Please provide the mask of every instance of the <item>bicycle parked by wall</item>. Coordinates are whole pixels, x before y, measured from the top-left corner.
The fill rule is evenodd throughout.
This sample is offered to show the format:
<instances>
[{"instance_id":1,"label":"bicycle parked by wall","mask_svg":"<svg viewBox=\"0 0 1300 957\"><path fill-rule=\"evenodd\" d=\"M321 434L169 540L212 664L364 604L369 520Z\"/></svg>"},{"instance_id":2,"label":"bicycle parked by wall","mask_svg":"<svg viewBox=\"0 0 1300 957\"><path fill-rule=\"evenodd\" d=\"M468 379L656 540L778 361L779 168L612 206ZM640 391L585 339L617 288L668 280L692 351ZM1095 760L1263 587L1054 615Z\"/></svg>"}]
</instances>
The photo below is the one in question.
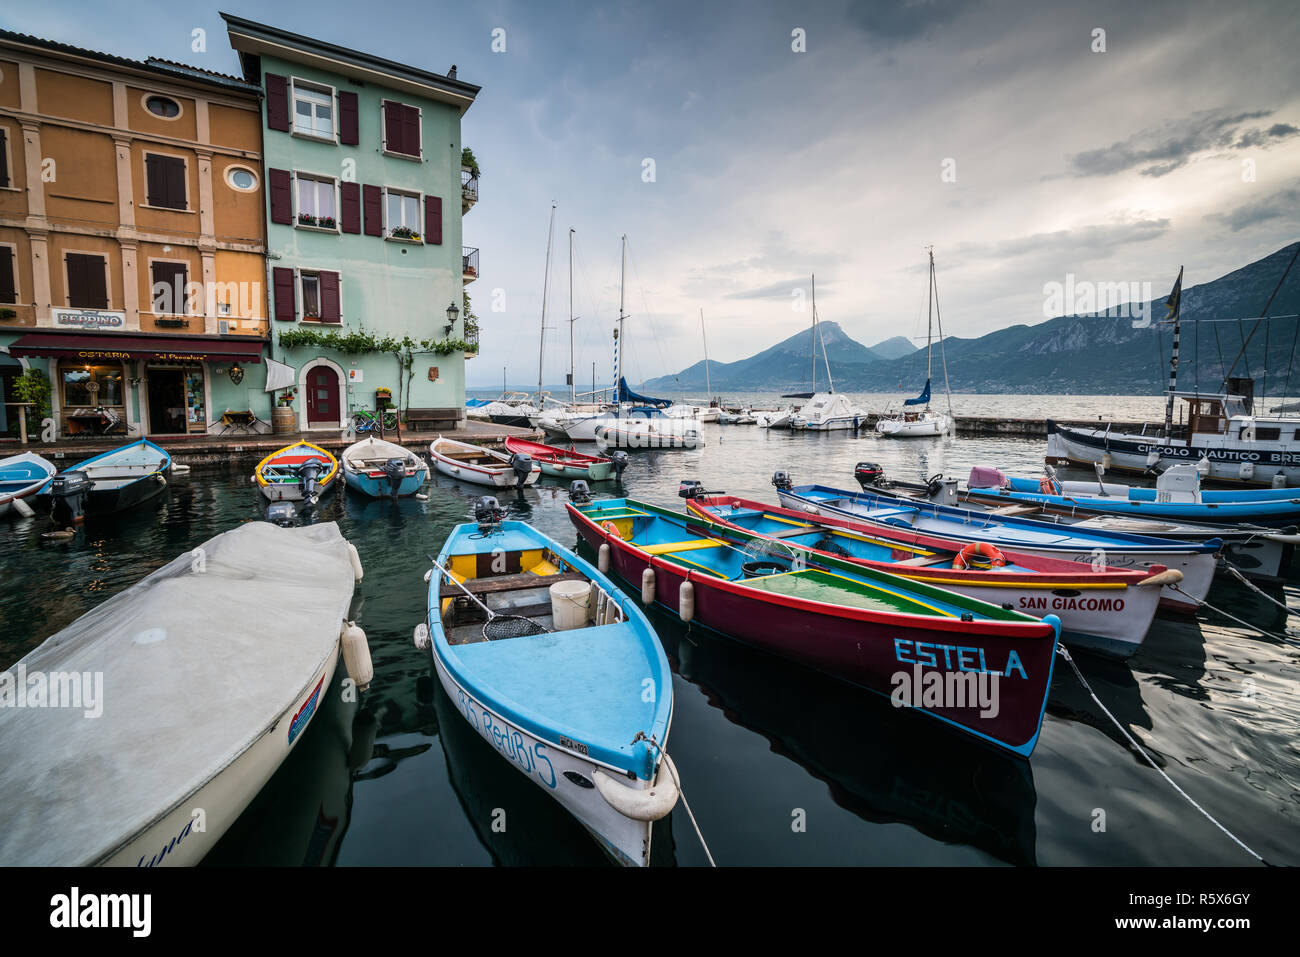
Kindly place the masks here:
<instances>
[{"instance_id":1,"label":"bicycle parked by wall","mask_svg":"<svg viewBox=\"0 0 1300 957\"><path fill-rule=\"evenodd\" d=\"M396 431L398 424L398 414L396 409L384 409L382 413L368 410L359 410L354 413L352 419L353 430L357 435L374 433L381 434L390 431Z\"/></svg>"}]
</instances>

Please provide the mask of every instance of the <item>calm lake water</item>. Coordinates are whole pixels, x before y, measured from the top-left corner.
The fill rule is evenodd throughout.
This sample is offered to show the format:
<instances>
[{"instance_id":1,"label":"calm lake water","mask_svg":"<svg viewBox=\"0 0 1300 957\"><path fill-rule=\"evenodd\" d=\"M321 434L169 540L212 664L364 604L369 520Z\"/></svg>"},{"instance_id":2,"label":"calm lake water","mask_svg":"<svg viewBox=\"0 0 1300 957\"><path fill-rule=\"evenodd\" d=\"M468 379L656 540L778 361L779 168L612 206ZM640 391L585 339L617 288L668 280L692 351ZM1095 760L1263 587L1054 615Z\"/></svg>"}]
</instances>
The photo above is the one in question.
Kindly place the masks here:
<instances>
[{"instance_id":1,"label":"calm lake water","mask_svg":"<svg viewBox=\"0 0 1300 957\"><path fill-rule=\"evenodd\" d=\"M1042 735L1031 762L1012 759L863 691L696 629L688 634L673 616L651 615L674 668L675 713L669 744L691 806L718 864L1248 864L1254 861L1186 803L1130 749L1068 668L1058 663ZM426 501L376 502L335 491L322 510L359 548L366 570L353 609L369 638L377 676L358 705L331 694L286 764L207 860L225 864L604 864L587 833L466 726L440 689L427 654L413 648L411 630L424 616L426 561L483 490L435 476ZM1194 621L1160 617L1141 652L1125 664L1074 654L1100 699L1177 783L1268 861L1300 865L1300 668L1298 646L1261 638L1208 613ZM262 503L242 471L196 471L160 500L114 522L90 525L68 542L43 542L44 519L17 521L0 530L0 667L8 667L51 633L186 549L261 513ZM625 477L624 493L675 508L678 480L689 477L734 494L775 500L768 479L776 468L790 469L795 478L852 487L853 464L870 459L903 478L942 472L962 477L976 463L1032 473L1042 464L1043 443L995 439L896 442L707 425L702 450L637 453ZM571 545L577 537L564 512L564 489L556 483L500 496L512 513ZM662 864L701 865L705 857L680 805L655 833L655 859ZM1209 600L1278 633L1284 614L1244 588L1219 581ZM1082 415L1122 408L1127 400L1079 399ZM1035 415L1023 397L1003 397L1001 414ZM1289 585L1275 595L1300 611L1300 591ZM494 810L505 810L506 832L493 831ZM195 720L202 720L200 689L196 691ZM621 494L608 482L597 494ZM800 811L806 830L791 827Z\"/></svg>"}]
</instances>

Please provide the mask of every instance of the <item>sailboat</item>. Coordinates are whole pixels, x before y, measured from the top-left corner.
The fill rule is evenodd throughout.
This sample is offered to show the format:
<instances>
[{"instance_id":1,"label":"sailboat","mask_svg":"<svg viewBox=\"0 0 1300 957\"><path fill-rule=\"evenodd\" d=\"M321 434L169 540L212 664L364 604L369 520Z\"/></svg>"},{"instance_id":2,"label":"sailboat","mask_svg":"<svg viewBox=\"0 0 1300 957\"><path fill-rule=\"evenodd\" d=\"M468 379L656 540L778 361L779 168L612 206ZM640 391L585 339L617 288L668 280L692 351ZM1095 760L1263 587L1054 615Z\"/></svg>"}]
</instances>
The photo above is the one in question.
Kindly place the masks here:
<instances>
[{"instance_id":1,"label":"sailboat","mask_svg":"<svg viewBox=\"0 0 1300 957\"><path fill-rule=\"evenodd\" d=\"M904 401L904 410L898 414L882 416L876 425L877 433L882 437L935 437L951 431L954 425L943 342L942 326L938 308L933 247L929 247L929 271L927 341L927 377L924 388L919 396ZM930 404L931 398L933 332L937 322L949 410L947 415L933 411ZM911 411L908 407L923 406L923 411Z\"/></svg>"},{"instance_id":2,"label":"sailboat","mask_svg":"<svg viewBox=\"0 0 1300 957\"><path fill-rule=\"evenodd\" d=\"M833 381L824 342L820 337L815 299L815 274L812 278L812 304L813 322L812 351L813 393L801 396L789 396L804 398L809 400L797 413L791 416L789 427L796 431L819 431L856 430L865 417L865 412L852 404L846 396L834 392ZM821 341L828 382L828 392L817 392L815 384L816 374L816 350L818 341Z\"/></svg>"}]
</instances>

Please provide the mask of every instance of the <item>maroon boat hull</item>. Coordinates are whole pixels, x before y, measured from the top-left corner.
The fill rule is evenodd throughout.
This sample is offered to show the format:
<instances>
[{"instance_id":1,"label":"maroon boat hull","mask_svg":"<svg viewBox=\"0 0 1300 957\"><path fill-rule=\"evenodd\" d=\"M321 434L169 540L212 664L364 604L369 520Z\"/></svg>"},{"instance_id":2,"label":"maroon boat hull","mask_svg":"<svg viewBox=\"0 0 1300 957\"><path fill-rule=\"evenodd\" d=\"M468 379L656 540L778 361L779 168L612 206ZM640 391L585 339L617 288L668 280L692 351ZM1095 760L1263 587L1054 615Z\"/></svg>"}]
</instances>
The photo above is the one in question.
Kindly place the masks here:
<instances>
[{"instance_id":1,"label":"maroon boat hull","mask_svg":"<svg viewBox=\"0 0 1300 957\"><path fill-rule=\"evenodd\" d=\"M995 633L1001 623L936 620L932 625L902 626L870 619L880 617L864 610L794 599L718 579L648 554L608 533L569 505L570 516L584 541L594 549L610 544L610 570L629 584L640 587L646 567L655 569L655 602L678 613L681 585L688 580L694 585L694 623L921 709L972 734L1027 757L1037 740L1053 671L1058 632L1050 623L1017 625L1017 636ZM972 676L994 697L981 707ZM961 686L967 693L945 694L937 700L924 696L938 687L950 693Z\"/></svg>"}]
</instances>

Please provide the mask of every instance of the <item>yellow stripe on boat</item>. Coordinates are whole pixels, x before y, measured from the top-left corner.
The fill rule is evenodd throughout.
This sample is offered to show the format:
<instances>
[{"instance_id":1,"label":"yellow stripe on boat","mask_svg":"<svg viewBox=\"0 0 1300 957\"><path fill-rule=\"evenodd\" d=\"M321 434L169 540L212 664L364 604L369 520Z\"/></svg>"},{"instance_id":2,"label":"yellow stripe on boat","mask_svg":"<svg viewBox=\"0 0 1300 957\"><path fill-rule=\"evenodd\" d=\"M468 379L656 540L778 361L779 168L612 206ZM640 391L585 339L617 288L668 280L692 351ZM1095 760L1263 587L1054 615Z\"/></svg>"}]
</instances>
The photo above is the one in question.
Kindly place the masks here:
<instances>
[{"instance_id":1,"label":"yellow stripe on boat","mask_svg":"<svg viewBox=\"0 0 1300 957\"><path fill-rule=\"evenodd\" d=\"M805 523L768 513L764 513L764 518L798 527L804 527L811 531L819 531L823 530L835 536L842 536L849 539L916 554L929 556L937 553L919 547L908 545L904 543L870 537L856 534L839 527ZM768 537L756 532L751 532L760 537Z\"/></svg>"},{"instance_id":2,"label":"yellow stripe on boat","mask_svg":"<svg viewBox=\"0 0 1300 957\"><path fill-rule=\"evenodd\" d=\"M644 552L651 555L663 555L675 553L681 551L688 551L725 545L729 543L712 539L698 539L689 541L637 546Z\"/></svg>"},{"instance_id":3,"label":"yellow stripe on boat","mask_svg":"<svg viewBox=\"0 0 1300 957\"><path fill-rule=\"evenodd\" d=\"M855 585L864 586L883 593L930 610L943 617L958 617L955 614L929 604L912 595L895 592L871 581L851 578L823 569L815 569L819 572L828 576L840 579ZM798 574L801 572L791 572L786 574ZM801 571L808 571L808 568Z\"/></svg>"}]
</instances>

